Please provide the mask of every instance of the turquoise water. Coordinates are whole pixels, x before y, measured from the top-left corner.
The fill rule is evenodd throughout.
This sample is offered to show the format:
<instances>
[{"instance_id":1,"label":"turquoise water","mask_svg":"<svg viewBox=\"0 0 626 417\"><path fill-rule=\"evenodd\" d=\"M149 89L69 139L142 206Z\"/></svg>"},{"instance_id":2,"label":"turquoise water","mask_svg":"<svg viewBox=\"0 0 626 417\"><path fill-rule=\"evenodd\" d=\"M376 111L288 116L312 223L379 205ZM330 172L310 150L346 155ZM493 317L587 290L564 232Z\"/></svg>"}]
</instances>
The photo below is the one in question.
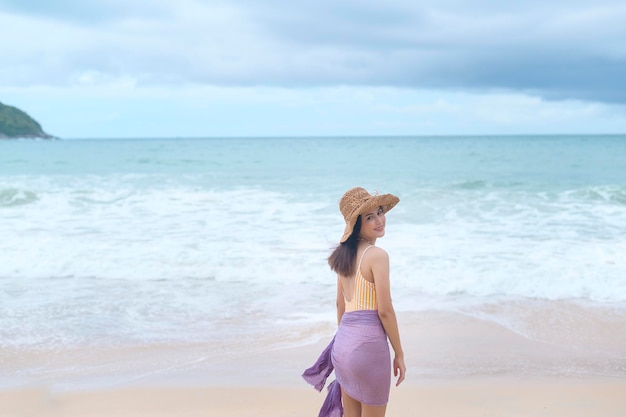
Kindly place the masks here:
<instances>
[{"instance_id":1,"label":"turquoise water","mask_svg":"<svg viewBox=\"0 0 626 417\"><path fill-rule=\"evenodd\" d=\"M455 308L503 299L585 300L621 308L626 299L626 136L528 136L520 137L418 137L155 139L34 141L0 141L0 341L3 347L22 348L188 341L203 341L215 331L239 335L296 328L304 323L334 321L334 279L324 260L342 233L343 223L336 204L344 191L356 185L398 195L402 202L388 215L387 236L377 243L390 253L394 301L400 311L417 311L427 308ZM250 315L257 317L254 327L230 324Z\"/></svg>"},{"instance_id":2,"label":"turquoise water","mask_svg":"<svg viewBox=\"0 0 626 417\"><path fill-rule=\"evenodd\" d=\"M7 141L0 143L1 175L108 175L124 173L161 174L216 174L220 179L238 181L240 185L263 185L276 179L283 186L287 175L323 180L348 176L347 180L370 175L386 180L411 180L420 183L459 183L474 181L554 186L613 184L624 184L626 136L507 136L503 137L456 137L274 138L77 140L55 141Z\"/></svg>"}]
</instances>

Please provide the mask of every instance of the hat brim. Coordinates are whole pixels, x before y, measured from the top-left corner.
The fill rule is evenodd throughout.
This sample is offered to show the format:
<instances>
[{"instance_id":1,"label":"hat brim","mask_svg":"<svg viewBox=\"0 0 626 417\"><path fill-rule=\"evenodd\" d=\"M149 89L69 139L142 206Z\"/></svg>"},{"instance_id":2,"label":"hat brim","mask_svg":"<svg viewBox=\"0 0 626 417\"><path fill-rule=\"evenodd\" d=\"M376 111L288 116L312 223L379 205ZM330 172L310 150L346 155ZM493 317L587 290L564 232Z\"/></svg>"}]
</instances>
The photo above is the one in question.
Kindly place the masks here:
<instances>
[{"instance_id":1,"label":"hat brim","mask_svg":"<svg viewBox=\"0 0 626 417\"><path fill-rule=\"evenodd\" d=\"M383 194L381 195L376 195L372 196L363 202L352 214L346 223L343 235L340 240L340 243L344 243L351 236L358 217L360 215L378 207L382 207L384 213L386 213L394 207L399 202L399 198L391 194Z\"/></svg>"}]
</instances>

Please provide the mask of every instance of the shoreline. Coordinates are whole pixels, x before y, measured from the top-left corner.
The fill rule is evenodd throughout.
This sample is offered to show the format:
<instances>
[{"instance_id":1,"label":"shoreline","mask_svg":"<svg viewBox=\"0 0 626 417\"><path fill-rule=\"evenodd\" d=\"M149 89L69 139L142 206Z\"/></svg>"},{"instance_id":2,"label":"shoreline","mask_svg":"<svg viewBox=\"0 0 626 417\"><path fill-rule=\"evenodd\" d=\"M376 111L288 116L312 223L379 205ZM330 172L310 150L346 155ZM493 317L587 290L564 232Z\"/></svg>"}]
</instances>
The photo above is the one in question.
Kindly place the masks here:
<instances>
[{"instance_id":1,"label":"shoreline","mask_svg":"<svg viewBox=\"0 0 626 417\"><path fill-rule=\"evenodd\" d=\"M497 306L489 305L467 312L435 310L419 312L398 312L398 318L408 371L406 384L422 380L430 381L503 376L525 378L561 377L568 378L626 378L626 310L609 314L606 309L584 308L577 304L551 303L548 311L545 303ZM298 330L298 336L288 333L269 334L259 337L228 340L217 338L205 342L99 346L47 349L16 349L0 348L0 390L46 387L59 391L71 391L77 389L113 389L145 385L178 386L292 386L301 383L300 374L312 364L332 338L336 327L331 323L317 323ZM505 308L508 322L504 324L498 308Z\"/></svg>"}]
</instances>

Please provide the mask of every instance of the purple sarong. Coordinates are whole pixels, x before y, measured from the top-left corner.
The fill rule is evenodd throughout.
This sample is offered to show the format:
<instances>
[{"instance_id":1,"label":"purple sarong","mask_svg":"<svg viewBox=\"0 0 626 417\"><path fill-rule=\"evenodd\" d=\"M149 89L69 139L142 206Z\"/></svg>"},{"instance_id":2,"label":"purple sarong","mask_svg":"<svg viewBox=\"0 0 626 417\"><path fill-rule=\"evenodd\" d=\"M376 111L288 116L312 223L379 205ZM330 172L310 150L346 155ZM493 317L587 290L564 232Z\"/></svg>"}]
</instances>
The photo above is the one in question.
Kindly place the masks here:
<instances>
[{"instance_id":1,"label":"purple sarong","mask_svg":"<svg viewBox=\"0 0 626 417\"><path fill-rule=\"evenodd\" d=\"M388 401L391 378L391 364L389 348L385 332L376 310L362 310L344 313L335 337L322 353L314 365L306 370L302 377L319 391L323 388L327 378L334 369L336 377L335 381L328 386L329 392L318 417L341 417L343 413L341 402L341 390L351 397L362 403L379 406L386 405Z\"/></svg>"}]
</instances>

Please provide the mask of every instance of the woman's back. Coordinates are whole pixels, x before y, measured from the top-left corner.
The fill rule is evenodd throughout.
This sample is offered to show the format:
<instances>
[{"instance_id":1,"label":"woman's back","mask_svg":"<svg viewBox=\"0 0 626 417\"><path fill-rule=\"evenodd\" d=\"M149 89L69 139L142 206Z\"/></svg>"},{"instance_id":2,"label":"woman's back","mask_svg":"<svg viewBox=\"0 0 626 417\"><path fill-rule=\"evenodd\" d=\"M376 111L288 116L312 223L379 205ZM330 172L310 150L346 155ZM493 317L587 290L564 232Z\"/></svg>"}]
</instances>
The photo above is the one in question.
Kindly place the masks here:
<instances>
[{"instance_id":1,"label":"woman's back","mask_svg":"<svg viewBox=\"0 0 626 417\"><path fill-rule=\"evenodd\" d=\"M376 293L374 282L367 279L363 276L362 270L363 260L368 250L375 246L371 245L363 249L356 272L355 277L341 277L342 289L345 302L345 312L364 310L377 310Z\"/></svg>"}]
</instances>

